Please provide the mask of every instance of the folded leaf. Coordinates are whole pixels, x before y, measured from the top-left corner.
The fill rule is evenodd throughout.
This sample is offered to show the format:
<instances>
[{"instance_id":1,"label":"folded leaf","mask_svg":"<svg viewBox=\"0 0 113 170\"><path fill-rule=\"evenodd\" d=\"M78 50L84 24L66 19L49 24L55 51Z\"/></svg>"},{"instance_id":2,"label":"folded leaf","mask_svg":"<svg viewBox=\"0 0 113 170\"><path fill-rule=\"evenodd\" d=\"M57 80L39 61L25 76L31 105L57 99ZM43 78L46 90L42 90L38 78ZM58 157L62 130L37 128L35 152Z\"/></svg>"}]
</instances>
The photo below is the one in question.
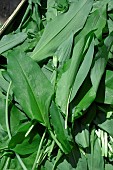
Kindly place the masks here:
<instances>
[{"instance_id":1,"label":"folded leaf","mask_svg":"<svg viewBox=\"0 0 113 170\"><path fill-rule=\"evenodd\" d=\"M70 101L72 101L76 94L78 90L82 84L86 77L90 69L92 63L94 52L94 41L92 41L87 52L81 65L76 76L72 89Z\"/></svg>"}]
</instances>

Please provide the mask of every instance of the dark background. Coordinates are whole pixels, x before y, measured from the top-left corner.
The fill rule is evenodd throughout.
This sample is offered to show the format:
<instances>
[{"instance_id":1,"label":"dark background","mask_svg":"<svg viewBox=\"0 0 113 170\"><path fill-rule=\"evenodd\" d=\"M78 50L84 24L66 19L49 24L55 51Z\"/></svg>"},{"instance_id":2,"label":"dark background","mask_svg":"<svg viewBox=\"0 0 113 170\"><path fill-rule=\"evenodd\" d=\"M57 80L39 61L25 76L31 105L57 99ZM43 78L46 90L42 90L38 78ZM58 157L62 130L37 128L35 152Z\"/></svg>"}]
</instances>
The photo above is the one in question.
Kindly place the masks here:
<instances>
[{"instance_id":1,"label":"dark background","mask_svg":"<svg viewBox=\"0 0 113 170\"><path fill-rule=\"evenodd\" d=\"M17 6L21 0L0 0L0 22L3 23L7 20L7 19L12 13Z\"/></svg>"}]
</instances>

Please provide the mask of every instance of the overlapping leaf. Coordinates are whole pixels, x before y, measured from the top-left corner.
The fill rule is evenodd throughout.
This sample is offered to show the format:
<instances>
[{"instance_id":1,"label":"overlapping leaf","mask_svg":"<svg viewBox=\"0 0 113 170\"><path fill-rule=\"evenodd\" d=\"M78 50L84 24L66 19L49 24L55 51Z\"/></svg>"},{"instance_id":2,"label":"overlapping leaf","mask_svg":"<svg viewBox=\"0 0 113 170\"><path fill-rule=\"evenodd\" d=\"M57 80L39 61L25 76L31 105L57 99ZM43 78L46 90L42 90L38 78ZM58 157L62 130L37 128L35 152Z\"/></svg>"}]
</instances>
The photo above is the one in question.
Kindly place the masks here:
<instances>
[{"instance_id":1,"label":"overlapping leaf","mask_svg":"<svg viewBox=\"0 0 113 170\"><path fill-rule=\"evenodd\" d=\"M65 41L74 31L74 34L80 30L83 26L85 23L92 6L93 0L85 0L81 1L77 1L70 4L70 7L68 12L63 14L56 17L50 22L48 24L46 27L42 37L41 38L39 42L35 48L33 53L31 56L34 60L39 61L48 57L54 54L55 51L62 42ZM85 15L83 15L83 10L85 13Z\"/></svg>"},{"instance_id":2,"label":"overlapping leaf","mask_svg":"<svg viewBox=\"0 0 113 170\"><path fill-rule=\"evenodd\" d=\"M0 54L10 49L11 49L16 46L23 42L27 37L27 34L25 33L21 33L23 32L15 34L10 35L12 34L6 35L1 39L0 44Z\"/></svg>"},{"instance_id":3,"label":"overlapping leaf","mask_svg":"<svg viewBox=\"0 0 113 170\"><path fill-rule=\"evenodd\" d=\"M47 78L45 76L38 65L31 59L24 54L18 51L11 53L10 54L8 57L8 72L12 80L13 86L14 87L13 90L17 100L22 107L25 112L31 119L35 119L42 123L46 126L48 126L48 109L53 92L53 88L51 84Z\"/></svg>"},{"instance_id":4,"label":"overlapping leaf","mask_svg":"<svg viewBox=\"0 0 113 170\"><path fill-rule=\"evenodd\" d=\"M61 114L58 109L54 103L52 103L52 105L50 109L51 117L51 121L55 131L56 136L61 144L62 144L62 147L65 153L66 153L70 152L72 147L69 141L69 139L68 132L65 128L64 120Z\"/></svg>"}]
</instances>

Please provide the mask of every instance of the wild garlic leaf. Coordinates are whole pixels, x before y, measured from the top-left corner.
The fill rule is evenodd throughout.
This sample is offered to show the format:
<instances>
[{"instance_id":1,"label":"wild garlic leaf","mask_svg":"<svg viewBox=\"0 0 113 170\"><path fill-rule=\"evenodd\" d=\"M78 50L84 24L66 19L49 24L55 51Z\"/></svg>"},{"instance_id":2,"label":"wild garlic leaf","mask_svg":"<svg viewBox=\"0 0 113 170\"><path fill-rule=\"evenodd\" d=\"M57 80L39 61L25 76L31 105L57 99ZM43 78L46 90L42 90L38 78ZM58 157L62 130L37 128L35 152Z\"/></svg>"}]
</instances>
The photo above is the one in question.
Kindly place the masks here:
<instances>
[{"instance_id":1,"label":"wild garlic leaf","mask_svg":"<svg viewBox=\"0 0 113 170\"><path fill-rule=\"evenodd\" d=\"M69 67L66 71L65 70L62 74L57 83L56 94L56 102L60 107L62 111L62 112L66 114L67 110L67 108L68 102L70 97L69 97L71 94L71 89L77 73L79 65L83 57L82 53L83 51L82 52L84 45L84 40L82 39L75 45L73 54L70 62L71 62Z\"/></svg>"},{"instance_id":2,"label":"wild garlic leaf","mask_svg":"<svg viewBox=\"0 0 113 170\"><path fill-rule=\"evenodd\" d=\"M105 70L108 59L109 50L111 47L113 42L113 38L112 33L105 39L104 44L99 50L93 62L93 66L91 70L91 76L90 76L91 78L92 86L82 99L78 104L75 109L73 116L73 121L75 117L79 117L83 115L83 112L81 111L84 111L89 107L96 97L96 94L102 77Z\"/></svg>"},{"instance_id":3,"label":"wild garlic leaf","mask_svg":"<svg viewBox=\"0 0 113 170\"><path fill-rule=\"evenodd\" d=\"M76 41L79 41L80 38L86 35L91 31L93 30L96 32L94 32L96 36L98 39L102 39L102 32L106 24L106 10L107 2L104 2L104 4L99 6L99 8L94 9L94 8L93 6L93 10L88 17L87 21L86 21L85 25L81 31L76 37ZM99 2L100 4L100 1Z\"/></svg>"},{"instance_id":4,"label":"wild garlic leaf","mask_svg":"<svg viewBox=\"0 0 113 170\"><path fill-rule=\"evenodd\" d=\"M98 114L94 120L94 122L98 127L102 129L108 133L112 136L113 136L113 130L112 132L113 122L113 116L111 115L110 119L109 117L108 119L106 114L108 113L106 111L105 113L102 111L98 111ZM112 110L111 113L112 114Z\"/></svg>"},{"instance_id":5,"label":"wild garlic leaf","mask_svg":"<svg viewBox=\"0 0 113 170\"><path fill-rule=\"evenodd\" d=\"M6 51L13 48L14 47L20 44L27 38L27 34L22 32L18 32L20 33L6 35L4 36L3 37L0 41L0 54L1 54Z\"/></svg>"},{"instance_id":6,"label":"wild garlic leaf","mask_svg":"<svg viewBox=\"0 0 113 170\"><path fill-rule=\"evenodd\" d=\"M37 63L36 63L30 58L23 53L22 53L18 51L14 51L8 55L8 72L11 78L13 86L13 90L17 100L23 109L26 114L27 114L29 118L38 120L40 122L44 125L47 126L49 125L48 110L50 104L51 98L53 94L53 88L51 84L44 74L41 70Z\"/></svg>"},{"instance_id":7,"label":"wild garlic leaf","mask_svg":"<svg viewBox=\"0 0 113 170\"><path fill-rule=\"evenodd\" d=\"M90 69L92 63L94 52L94 40L92 40L88 50L85 56L84 55L84 59L79 69L74 82L72 89L70 101L72 101L76 94L78 90L82 84L86 77ZM87 64L87 68L86 66Z\"/></svg>"},{"instance_id":8,"label":"wild garlic leaf","mask_svg":"<svg viewBox=\"0 0 113 170\"><path fill-rule=\"evenodd\" d=\"M60 112L55 104L56 103L52 103L50 110L51 118L51 122L55 131L56 137L59 141L60 142L65 153L67 153L71 151L72 147L69 141L69 138L67 129L65 129L65 125L64 120Z\"/></svg>"},{"instance_id":9,"label":"wild garlic leaf","mask_svg":"<svg viewBox=\"0 0 113 170\"><path fill-rule=\"evenodd\" d=\"M94 42L92 42L85 56L84 55L84 47L87 41L87 40L84 36L74 47L70 66L67 71L64 72L61 76L61 77L57 83L56 96L56 101L57 103L60 107L63 113L67 114L67 107L69 103L74 97L80 86L84 80L84 79L87 75L91 65L93 57L94 47ZM86 69L86 62L88 62L88 66ZM82 63L81 66L80 65L80 63ZM89 33L88 38L90 35ZM80 67L80 69L78 68Z\"/></svg>"},{"instance_id":10,"label":"wild garlic leaf","mask_svg":"<svg viewBox=\"0 0 113 170\"><path fill-rule=\"evenodd\" d=\"M63 66L63 65L71 56L72 49L74 36L73 33L69 36L69 38L64 41L58 48L55 53L54 56L56 56L58 61L59 61L59 65L62 66Z\"/></svg>"},{"instance_id":11,"label":"wild garlic leaf","mask_svg":"<svg viewBox=\"0 0 113 170\"><path fill-rule=\"evenodd\" d=\"M104 170L104 160L103 160L101 147L98 139L94 131L94 129L92 133L91 132L90 145L91 145L90 149L91 147L90 154L85 155L87 156L88 164L88 168L91 170L95 170L99 169L100 170Z\"/></svg>"},{"instance_id":12,"label":"wild garlic leaf","mask_svg":"<svg viewBox=\"0 0 113 170\"><path fill-rule=\"evenodd\" d=\"M32 55L31 56L34 60L39 61L47 58L50 56L52 56L60 44L64 42L72 33L73 32L74 34L78 32L81 28L82 29L85 23L92 6L93 0L83 0L81 1L77 1L70 4L70 7L67 13L62 14L56 17L50 22L48 23L40 40L34 50ZM84 16L83 12L84 10L85 14Z\"/></svg>"}]
</instances>

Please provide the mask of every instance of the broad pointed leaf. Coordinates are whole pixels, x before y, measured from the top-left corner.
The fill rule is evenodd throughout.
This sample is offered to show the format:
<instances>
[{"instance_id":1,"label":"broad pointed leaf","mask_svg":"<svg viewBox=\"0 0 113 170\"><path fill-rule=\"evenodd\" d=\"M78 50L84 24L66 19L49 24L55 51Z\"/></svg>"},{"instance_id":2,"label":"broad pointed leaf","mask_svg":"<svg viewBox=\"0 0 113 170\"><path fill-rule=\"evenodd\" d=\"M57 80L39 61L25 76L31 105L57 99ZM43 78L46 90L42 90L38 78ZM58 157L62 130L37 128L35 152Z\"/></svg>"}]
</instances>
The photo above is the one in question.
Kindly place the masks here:
<instances>
[{"instance_id":1,"label":"broad pointed leaf","mask_svg":"<svg viewBox=\"0 0 113 170\"><path fill-rule=\"evenodd\" d=\"M31 119L35 119L37 120L46 126L48 126L48 109L52 95L53 95L53 88L51 84L44 74L41 70L39 66L30 58L25 55L25 54L18 51L13 51L8 57L8 72L12 80L13 86L13 90L17 100L22 107L25 112Z\"/></svg>"}]
</instances>

